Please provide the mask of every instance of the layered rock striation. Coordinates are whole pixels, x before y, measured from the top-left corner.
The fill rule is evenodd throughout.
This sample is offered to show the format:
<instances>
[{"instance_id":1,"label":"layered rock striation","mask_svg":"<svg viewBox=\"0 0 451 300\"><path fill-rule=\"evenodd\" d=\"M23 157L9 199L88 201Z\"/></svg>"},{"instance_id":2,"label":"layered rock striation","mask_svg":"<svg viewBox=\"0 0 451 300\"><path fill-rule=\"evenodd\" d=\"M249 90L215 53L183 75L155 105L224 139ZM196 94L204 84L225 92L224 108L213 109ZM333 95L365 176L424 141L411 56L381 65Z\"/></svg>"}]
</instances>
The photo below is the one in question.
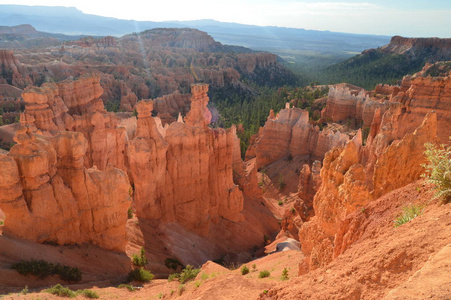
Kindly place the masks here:
<instances>
[{"instance_id":1,"label":"layered rock striation","mask_svg":"<svg viewBox=\"0 0 451 300\"><path fill-rule=\"evenodd\" d=\"M207 92L209 86L205 84L197 84L192 86L191 110L185 118L185 122L175 122L170 124L163 136L158 130L155 119L150 116L153 106L153 101L142 101L138 103L138 121L135 139L130 140L128 150L128 157L135 190L135 204L138 216L147 219L158 220L163 223L176 222L192 232L205 236L209 233L209 226L218 222L220 218L235 222L243 221L243 195L238 186L234 184L232 167L236 140L235 129L212 129L206 126L210 123L211 115L206 106L208 102Z\"/></svg>"},{"instance_id":2,"label":"layered rock striation","mask_svg":"<svg viewBox=\"0 0 451 300\"><path fill-rule=\"evenodd\" d=\"M310 124L308 112L298 108L289 108L287 103L287 108L280 111L276 116L271 112L265 125L260 129L258 135L252 140L254 141L247 153L247 159L256 156L257 166L259 169L285 157L292 156L300 156L312 159L322 159L327 151L337 146L344 145L350 138L349 134L342 132L338 129L326 128L322 130L317 126Z\"/></svg>"},{"instance_id":3,"label":"layered rock striation","mask_svg":"<svg viewBox=\"0 0 451 300\"><path fill-rule=\"evenodd\" d=\"M7 155L0 155L0 207L6 216L4 228L4 234L35 241L61 244L90 243L110 250L124 251L126 244L126 230L127 210L131 204L129 179L126 173L109 165L103 172L95 168L86 169L83 165L84 155L88 147L87 141L80 132L61 132L51 138L33 133L31 128L21 127L15 138L16 144Z\"/></svg>"},{"instance_id":4,"label":"layered rock striation","mask_svg":"<svg viewBox=\"0 0 451 300\"><path fill-rule=\"evenodd\" d=\"M321 179L322 183L314 198L313 205L316 215L308 222L303 224L299 232L299 236L306 259L305 264L300 267L301 273L311 268L315 268L326 264L345 250L341 245L340 251L334 251L336 245L335 238L340 225L347 216L376 199L395 189L402 187L418 179L424 171L422 164L427 162L424 153L424 144L428 142L439 143L437 135L437 115L434 111L427 115L421 125L412 133L407 133L400 139L393 138L399 135L399 130L403 130L402 115L406 114L400 104L391 107L381 118L376 113L366 147L362 145L360 133L343 147L335 148L326 154L321 172Z\"/></svg>"},{"instance_id":5,"label":"layered rock striation","mask_svg":"<svg viewBox=\"0 0 451 300\"><path fill-rule=\"evenodd\" d=\"M415 130L422 122L427 113L433 109L437 114L438 122L438 135L443 143L448 143L449 130L451 123L451 79L450 75L434 77L426 76L428 69L434 66L429 64L420 72L416 74L405 76L402 81L400 86L377 85L374 91L368 92L362 89L353 88L348 85L340 85L330 88L326 106L322 112L322 118L335 122L339 122L351 119L355 119L365 127L369 128L373 122L376 113L382 116L390 107L400 105L402 111L406 112L399 115L402 119L396 122L403 125L394 131L391 139L400 139L406 134ZM389 128L396 125L388 124Z\"/></svg>"},{"instance_id":6,"label":"layered rock striation","mask_svg":"<svg viewBox=\"0 0 451 300\"><path fill-rule=\"evenodd\" d=\"M124 127L119 126L119 118L113 113L107 112L100 97L103 91L100 85L100 77L93 75L85 75L74 81L65 81L58 83L48 83L40 87L28 87L23 94L26 109L22 118L22 122L35 127L45 135L50 136L57 134L61 131L75 131L83 133L88 142L84 162L86 167L96 166L100 169L105 169L110 162L115 166L125 170L125 147L127 139L126 131Z\"/></svg>"}]
</instances>

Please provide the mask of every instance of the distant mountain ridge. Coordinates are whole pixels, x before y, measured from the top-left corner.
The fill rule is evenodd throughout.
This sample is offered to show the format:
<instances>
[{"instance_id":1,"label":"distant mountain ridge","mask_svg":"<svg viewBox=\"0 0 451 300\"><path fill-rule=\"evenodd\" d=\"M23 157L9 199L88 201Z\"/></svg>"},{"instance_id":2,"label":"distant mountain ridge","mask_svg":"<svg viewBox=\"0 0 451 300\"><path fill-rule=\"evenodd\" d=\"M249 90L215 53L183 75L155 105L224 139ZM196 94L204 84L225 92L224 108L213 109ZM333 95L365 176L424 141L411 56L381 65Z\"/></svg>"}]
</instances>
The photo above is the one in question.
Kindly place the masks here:
<instances>
[{"instance_id":1,"label":"distant mountain ridge","mask_svg":"<svg viewBox=\"0 0 451 300\"><path fill-rule=\"evenodd\" d=\"M395 83L400 80L407 74L413 74L420 71L426 63L435 63L441 61L451 61L451 39L433 38L409 38L398 36L393 36L389 44L378 48L365 50L360 54L344 61L331 66L324 71L330 76L329 81L343 81L367 88L373 88L376 84L383 83Z\"/></svg>"},{"instance_id":2,"label":"distant mountain ridge","mask_svg":"<svg viewBox=\"0 0 451 300\"><path fill-rule=\"evenodd\" d=\"M295 49L300 50L327 51L360 52L366 49L378 47L388 43L389 36L363 35L278 27L267 27L220 22L212 20L176 21L160 22L125 20L86 14L73 7L55 7L11 5L0 5L0 25L13 26L24 24L30 24L40 31L76 35L95 35L104 36L108 35L119 36L131 33L144 31L149 29L165 27L170 28L176 28L191 27L208 33L216 40L224 44L237 45L259 50Z\"/></svg>"}]
</instances>

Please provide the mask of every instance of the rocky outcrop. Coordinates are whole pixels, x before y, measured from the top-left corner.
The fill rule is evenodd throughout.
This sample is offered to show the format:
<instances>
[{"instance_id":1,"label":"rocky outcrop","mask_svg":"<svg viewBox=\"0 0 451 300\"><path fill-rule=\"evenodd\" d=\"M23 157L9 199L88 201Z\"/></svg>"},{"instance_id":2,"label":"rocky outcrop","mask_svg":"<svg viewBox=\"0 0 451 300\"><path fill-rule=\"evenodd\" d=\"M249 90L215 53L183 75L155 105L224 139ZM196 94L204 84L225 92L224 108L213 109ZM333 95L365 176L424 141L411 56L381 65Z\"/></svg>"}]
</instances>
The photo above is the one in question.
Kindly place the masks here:
<instances>
[{"instance_id":1,"label":"rocky outcrop","mask_svg":"<svg viewBox=\"0 0 451 300\"><path fill-rule=\"evenodd\" d=\"M423 50L427 49L430 51L436 50L440 56L445 56L449 57L451 54L451 38L407 38L399 36L395 36L391 38L391 42L380 49L385 52L392 53L403 54L407 52L414 52Z\"/></svg>"},{"instance_id":2,"label":"rocky outcrop","mask_svg":"<svg viewBox=\"0 0 451 300\"><path fill-rule=\"evenodd\" d=\"M6 215L3 233L38 242L48 242L60 244L89 243L112 250L125 251L126 235L125 226L127 218L127 209L131 206L130 187L127 174L109 165L103 172L95 168L87 169L83 166L83 159L88 143L81 133L73 132L62 132L51 138L31 133L31 128L23 127L14 138L17 143L7 155L0 155L0 207Z\"/></svg>"},{"instance_id":3,"label":"rocky outcrop","mask_svg":"<svg viewBox=\"0 0 451 300\"><path fill-rule=\"evenodd\" d=\"M404 126L397 120L403 120L400 105L395 105L386 112L380 122L379 128L373 124L372 131L378 130L377 134L371 132L367 145L363 148L360 133L344 147L335 148L326 154L321 172L322 183L314 199L315 217L303 225L299 232L302 249L307 258L305 264L301 269L315 268L329 263L333 259L334 238L341 223L350 214L363 207L372 201L395 189L402 187L418 179L423 172L422 164L426 162L424 155L424 143L429 142L438 143L437 132L437 113L428 114L421 125L415 132L406 134L402 139L392 139L396 134L396 129ZM375 117L374 124L379 119Z\"/></svg>"},{"instance_id":4,"label":"rocky outcrop","mask_svg":"<svg viewBox=\"0 0 451 300\"><path fill-rule=\"evenodd\" d=\"M337 85L330 88L326 104L326 106L321 113L321 118L335 122L344 121L350 119L354 119L363 124L363 126L369 127L371 124L376 110L380 109L382 113L389 108L388 96L380 98L371 97L369 92L359 88L347 85ZM378 92L382 92L385 90L380 86Z\"/></svg>"},{"instance_id":5,"label":"rocky outcrop","mask_svg":"<svg viewBox=\"0 0 451 300\"><path fill-rule=\"evenodd\" d=\"M209 226L218 222L221 218L234 222L243 221L243 196L241 190L234 184L232 167L236 135L234 128L228 130L220 129L212 129L205 126L210 123L211 115L207 108L208 98L207 94L208 84L197 84L192 86L191 110L184 119L186 123L176 122L169 125L164 136L158 131L155 119L150 115L154 105L152 101L142 101L137 104L138 118L136 137L129 142L128 157L135 190L135 205L138 216L147 219L158 220L163 223L176 222L192 232L205 236L209 233Z\"/></svg>"},{"instance_id":6,"label":"rocky outcrop","mask_svg":"<svg viewBox=\"0 0 451 300\"><path fill-rule=\"evenodd\" d=\"M398 102L402 104L402 109L408 113L402 115L403 120L399 120L404 124L400 133L402 135L408 132L413 132L414 129L419 126L427 113L432 109L437 113L438 127L438 134L443 144L449 142L449 129L451 126L451 75L440 77L423 77L421 73L427 71L427 66L423 71L412 76L406 76L403 80L400 87L400 92L393 96L391 102Z\"/></svg>"},{"instance_id":7,"label":"rocky outcrop","mask_svg":"<svg viewBox=\"0 0 451 300\"><path fill-rule=\"evenodd\" d=\"M321 178L320 173L322 165L318 160L315 160L310 167L309 164L304 164L300 172L299 176L298 195L300 199L302 199L303 203L307 208L306 210L313 214L313 200L315 195L317 191L321 185Z\"/></svg>"},{"instance_id":8,"label":"rocky outcrop","mask_svg":"<svg viewBox=\"0 0 451 300\"><path fill-rule=\"evenodd\" d=\"M434 65L428 64L422 71L414 75L405 76L400 86L378 85L375 90L370 92L347 85L338 85L330 88L326 106L322 112L322 118L336 122L341 122L349 119L353 119L363 124L364 127L371 127L377 110L381 117L388 110L390 106L401 104L401 110L408 112L398 115L403 119L396 122L403 125L395 130L397 134L392 139L401 139L405 134L413 132L422 122L427 113L432 109L437 112L438 122L438 134L443 143L448 143L448 139L449 133L448 129L451 125L451 75L434 77L426 76L427 72Z\"/></svg>"},{"instance_id":9,"label":"rocky outcrop","mask_svg":"<svg viewBox=\"0 0 451 300\"><path fill-rule=\"evenodd\" d=\"M62 131L75 131L83 133L88 142L88 147L84 162L86 167L96 166L103 170L110 163L117 167L125 170L125 147L127 139L125 128L120 126L118 117L113 113L108 113L104 108L103 103L99 98L103 91L100 85L100 77L92 75L86 75L75 81L64 81L56 84L52 83L45 84L41 87L29 87L24 91L23 96L26 106L23 121L30 126L34 126L45 135L55 135Z\"/></svg>"},{"instance_id":10,"label":"rocky outcrop","mask_svg":"<svg viewBox=\"0 0 451 300\"><path fill-rule=\"evenodd\" d=\"M156 99L153 99L153 109L158 115L162 121L162 124L169 124L175 121L179 113L186 115L189 110L191 94L181 94L177 91L174 93L160 97Z\"/></svg>"},{"instance_id":11,"label":"rocky outcrop","mask_svg":"<svg viewBox=\"0 0 451 300\"><path fill-rule=\"evenodd\" d=\"M26 87L28 85L32 84L32 80L28 75L24 74L23 68L18 59L14 55L13 51L9 50L0 50L0 84L7 84L22 88Z\"/></svg>"},{"instance_id":12,"label":"rocky outcrop","mask_svg":"<svg viewBox=\"0 0 451 300\"><path fill-rule=\"evenodd\" d=\"M254 144L250 148L247 159L252 158L252 154L255 153L257 164L259 169L285 157L290 156L301 156L316 159L322 159L327 151L337 146L345 144L349 139L349 135L334 128L328 128L321 130L318 126L314 126L309 123L309 119L308 112L297 108L290 108L288 103L287 108L283 109L275 116L271 113L265 125L254 139Z\"/></svg>"}]
</instances>

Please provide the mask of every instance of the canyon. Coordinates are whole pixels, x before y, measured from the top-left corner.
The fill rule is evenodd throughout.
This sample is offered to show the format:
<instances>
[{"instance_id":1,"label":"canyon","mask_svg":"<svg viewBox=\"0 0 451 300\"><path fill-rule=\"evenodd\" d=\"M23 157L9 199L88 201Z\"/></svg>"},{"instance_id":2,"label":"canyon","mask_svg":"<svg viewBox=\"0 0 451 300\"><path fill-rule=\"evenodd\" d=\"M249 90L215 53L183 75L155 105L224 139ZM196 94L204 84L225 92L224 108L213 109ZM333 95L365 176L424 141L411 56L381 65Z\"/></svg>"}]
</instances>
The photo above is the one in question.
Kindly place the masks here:
<instances>
[{"instance_id":1,"label":"canyon","mask_svg":"<svg viewBox=\"0 0 451 300\"><path fill-rule=\"evenodd\" d=\"M59 81L43 83L39 86L21 86L24 106L17 128L13 129L15 145L0 154L0 210L1 228L0 293L18 292L24 283L35 289L54 283L55 278L42 281L14 273L8 266L22 258L45 258L56 262L80 266L87 275L79 285L86 287L95 286L104 299L118 293L124 298L147 298L161 294L163 298L207 299L213 295L227 299L245 298L272 299L404 299L424 288L423 296L449 297L449 248L451 228L450 206L433 199L433 187L423 179L425 143L449 144L451 107L451 73L429 76L436 64L428 64L418 73L405 76L399 85L377 85L372 92L349 84L331 85L319 120L313 120L308 111L288 104L277 113L271 110L266 122L252 138L243 161L238 133L243 125L220 129L212 126L213 113L209 108L209 89L221 87L247 88L240 78L258 76L260 67L274 71L271 77L281 73L274 55L266 53L238 53L217 57L208 51L228 49L199 31L160 29L120 38L84 39L66 43L59 53L64 53L60 62L42 64L39 68L66 76L82 66L61 67L70 56L104 53L112 53L109 60L128 55L117 45L126 44L131 50L142 37L147 49L164 48L166 55L151 61L157 85L149 84L125 66L100 64L86 73ZM113 287L122 282L133 267L129 258L142 248L149 262L146 266L158 277L134 295ZM184 265L202 266L197 278L176 295L177 283L164 280L172 271L164 262L172 258ZM11 51L2 51L1 56L13 73L17 68L16 84L37 77L20 62ZM414 203L424 206L423 215L395 229L392 222L406 206ZM120 95L121 112L107 111L108 100ZM232 267L256 264L246 277ZM259 279L257 271L271 270L271 278ZM279 280L285 269L289 271L290 280ZM413 47L421 41L401 41ZM163 66L178 66L168 70L158 69ZM429 278L435 271L437 280ZM184 58L190 53L190 63Z\"/></svg>"}]
</instances>

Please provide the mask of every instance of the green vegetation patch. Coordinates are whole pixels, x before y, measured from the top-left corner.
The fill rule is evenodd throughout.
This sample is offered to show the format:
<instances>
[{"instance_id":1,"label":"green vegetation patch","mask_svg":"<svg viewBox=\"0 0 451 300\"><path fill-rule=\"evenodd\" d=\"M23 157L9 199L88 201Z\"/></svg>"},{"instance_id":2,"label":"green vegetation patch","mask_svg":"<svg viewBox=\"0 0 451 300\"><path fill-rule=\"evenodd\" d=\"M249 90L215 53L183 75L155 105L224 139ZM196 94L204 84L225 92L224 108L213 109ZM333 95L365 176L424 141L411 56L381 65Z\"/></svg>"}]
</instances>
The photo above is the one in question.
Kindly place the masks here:
<instances>
[{"instance_id":1,"label":"green vegetation patch","mask_svg":"<svg viewBox=\"0 0 451 300\"><path fill-rule=\"evenodd\" d=\"M45 290L45 292L58 296L63 297L67 297L72 298L76 297L76 293L70 289L62 286L61 284L57 284L57 285Z\"/></svg>"},{"instance_id":2,"label":"green vegetation patch","mask_svg":"<svg viewBox=\"0 0 451 300\"><path fill-rule=\"evenodd\" d=\"M241 269L241 274L244 275L248 274L250 272L249 268L245 265L243 265Z\"/></svg>"},{"instance_id":3,"label":"green vegetation patch","mask_svg":"<svg viewBox=\"0 0 451 300\"><path fill-rule=\"evenodd\" d=\"M270 276L270 272L268 270L264 270L260 272L258 277L261 278L265 278Z\"/></svg>"},{"instance_id":4,"label":"green vegetation patch","mask_svg":"<svg viewBox=\"0 0 451 300\"><path fill-rule=\"evenodd\" d=\"M36 276L40 278L44 278L50 275L58 275L62 280L69 281L79 282L82 278L82 272L79 268L66 266L64 265L50 263L43 260L33 260L27 261L21 260L21 261L12 265L11 268L17 270L18 273L25 276L32 275Z\"/></svg>"},{"instance_id":5,"label":"green vegetation patch","mask_svg":"<svg viewBox=\"0 0 451 300\"><path fill-rule=\"evenodd\" d=\"M176 279L182 284L194 279L200 272L200 268L193 268L193 266L189 265L187 265L185 269L184 269L179 273L175 273L171 274L168 278L168 281L172 281Z\"/></svg>"},{"instance_id":6,"label":"green vegetation patch","mask_svg":"<svg viewBox=\"0 0 451 300\"><path fill-rule=\"evenodd\" d=\"M149 282L153 279L154 279L154 275L149 271L146 270L142 267L138 268L140 269L135 269L130 272L128 277L128 281Z\"/></svg>"},{"instance_id":7,"label":"green vegetation patch","mask_svg":"<svg viewBox=\"0 0 451 300\"><path fill-rule=\"evenodd\" d=\"M449 203L451 200L451 146L446 147L443 145L439 147L434 145L430 143L425 144L426 149L425 154L429 162L424 166L426 169L426 174L424 175L429 183L433 185L436 192L434 198L441 199L443 203Z\"/></svg>"},{"instance_id":8,"label":"green vegetation patch","mask_svg":"<svg viewBox=\"0 0 451 300\"><path fill-rule=\"evenodd\" d=\"M420 205L412 204L410 205L402 208L402 212L394 221L394 226L397 227L410 221L414 218L422 214L423 210L424 210L424 206Z\"/></svg>"}]
</instances>

